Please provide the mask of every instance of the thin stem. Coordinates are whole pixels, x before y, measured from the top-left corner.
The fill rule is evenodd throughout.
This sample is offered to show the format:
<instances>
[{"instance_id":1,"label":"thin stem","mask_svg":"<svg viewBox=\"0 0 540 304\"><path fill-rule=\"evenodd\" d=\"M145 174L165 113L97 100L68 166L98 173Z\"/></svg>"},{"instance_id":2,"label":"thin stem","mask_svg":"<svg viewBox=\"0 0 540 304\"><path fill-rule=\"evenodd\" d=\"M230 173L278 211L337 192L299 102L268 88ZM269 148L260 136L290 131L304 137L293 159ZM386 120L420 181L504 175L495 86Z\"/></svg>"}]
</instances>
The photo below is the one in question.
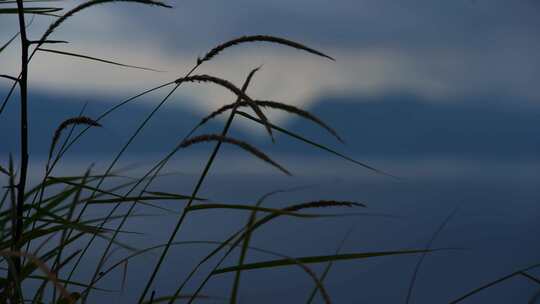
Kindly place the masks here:
<instances>
[{"instance_id":1,"label":"thin stem","mask_svg":"<svg viewBox=\"0 0 540 304\"><path fill-rule=\"evenodd\" d=\"M148 115L133 134L128 141L117 154L115 158L109 166L105 172L104 177L108 175L111 171L117 162L132 142L138 135L151 119L157 112L167 101L183 82L181 81L176 83L174 87ZM93 235L85 247L72 269L68 278L71 278L82 259L85 254L95 239L96 235ZM115 211L120 207L120 203L117 203L104 219L99 226L99 228L102 228ZM189 77L201 64L196 64L186 75L185 77ZM105 178L101 178L96 187L98 190ZM90 282L94 281L96 277L99 273L99 271L96 271L93 276ZM98 264L97 270L102 263L105 255L103 255ZM106 254L110 248L112 242L109 242L105 251ZM84 303L86 302L86 297L84 297L81 302ZM91 196L92 198L95 194L95 190ZM115 238L117 233L115 230Z\"/></svg>"},{"instance_id":2,"label":"thin stem","mask_svg":"<svg viewBox=\"0 0 540 304\"><path fill-rule=\"evenodd\" d=\"M152 284L173 242L186 216L188 211L199 191L207 175L212 164L220 149L222 142L218 141L215 146L195 187L188 203L185 207L173 231L170 236L168 241L145 287L140 297L138 302L142 303ZM236 113L236 106L231 113L222 131L221 135L226 136ZM249 84L251 76L259 69L255 69L248 77L242 89L244 92Z\"/></svg>"},{"instance_id":3,"label":"thin stem","mask_svg":"<svg viewBox=\"0 0 540 304\"><path fill-rule=\"evenodd\" d=\"M24 196L27 178L28 162L28 125L27 94L28 58L28 41L26 33L26 29L23 0L17 0L18 16L20 30L21 52L21 77L19 82L20 94L20 131L21 149L20 156L21 160L19 181L17 185L16 224L14 231L14 242L12 246L12 251L16 252L20 252L20 240L22 235L23 221ZM18 277L21 269L21 261L20 256L14 256L14 270L13 277ZM14 303L17 303L18 293L14 293Z\"/></svg>"}]
</instances>

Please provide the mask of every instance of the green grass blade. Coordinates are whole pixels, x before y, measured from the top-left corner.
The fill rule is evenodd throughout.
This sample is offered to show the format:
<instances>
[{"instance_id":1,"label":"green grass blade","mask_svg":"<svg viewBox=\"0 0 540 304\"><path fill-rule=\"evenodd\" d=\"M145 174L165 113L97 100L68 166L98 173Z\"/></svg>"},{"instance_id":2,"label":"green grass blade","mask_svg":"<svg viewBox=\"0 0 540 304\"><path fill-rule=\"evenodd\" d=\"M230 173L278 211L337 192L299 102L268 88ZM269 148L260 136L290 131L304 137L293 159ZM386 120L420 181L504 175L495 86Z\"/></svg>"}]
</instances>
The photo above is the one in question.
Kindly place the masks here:
<instances>
[{"instance_id":1,"label":"green grass blade","mask_svg":"<svg viewBox=\"0 0 540 304\"><path fill-rule=\"evenodd\" d=\"M7 42L0 47L0 53L6 49L7 47L8 46L18 37L19 33L17 33L11 37Z\"/></svg>"},{"instance_id":2,"label":"green grass blade","mask_svg":"<svg viewBox=\"0 0 540 304\"><path fill-rule=\"evenodd\" d=\"M353 159L345 155L327 147L321 144L315 142L292 132L271 123L268 123L270 127L289 136L299 140L335 155L350 162L365 168L376 173L395 178L399 178L398 177L375 168L371 166ZM242 111L238 111L237 113L242 116L257 123L262 124L266 123Z\"/></svg>"},{"instance_id":3,"label":"green grass blade","mask_svg":"<svg viewBox=\"0 0 540 304\"><path fill-rule=\"evenodd\" d=\"M243 266L244 262L247 255L247 249L248 249L252 234L252 226L254 225L256 218L257 210L253 210L251 213L246 226L247 231L243 241L241 250L238 262L238 266ZM233 286L231 290L230 303L235 304L237 300L239 290L241 274L241 269L235 273L235 277L233 282ZM283 191L273 191L262 196L257 202L255 206L260 207L265 200L269 197Z\"/></svg>"},{"instance_id":4,"label":"green grass blade","mask_svg":"<svg viewBox=\"0 0 540 304\"><path fill-rule=\"evenodd\" d=\"M153 200L188 200L192 197L187 196L179 197L181 196L176 197L170 196L138 196L136 197L124 197L108 199L93 200L89 200L87 204L104 204L128 202L140 201Z\"/></svg>"},{"instance_id":5,"label":"green grass blade","mask_svg":"<svg viewBox=\"0 0 540 304\"><path fill-rule=\"evenodd\" d=\"M340 254L336 255L314 256L300 257L295 259L304 264L319 263L334 261L351 260L372 258L379 257L400 255L415 254L426 252L430 252L433 250L403 250L399 251L370 252L362 253ZM280 259L274 260L247 264L240 266L235 266L218 269L212 273L214 274L219 274L241 270L265 269L268 268L280 267L293 265L296 263L288 259Z\"/></svg>"},{"instance_id":6,"label":"green grass blade","mask_svg":"<svg viewBox=\"0 0 540 304\"><path fill-rule=\"evenodd\" d=\"M406 304L410 303L412 297L413 291L417 276L420 270L420 268L427 254L428 253L422 253L417 263L416 264L410 281L406 298ZM438 236L443 230L458 211L457 206L441 223L435 231L429 240L425 248L426 250L430 249Z\"/></svg>"},{"instance_id":7,"label":"green grass blade","mask_svg":"<svg viewBox=\"0 0 540 304\"><path fill-rule=\"evenodd\" d=\"M62 8L48 7L32 7L28 8L24 8L24 14L37 14L52 13L57 12L62 10ZM19 11L18 8L0 8L0 14L18 14Z\"/></svg>"},{"instance_id":8,"label":"green grass blade","mask_svg":"<svg viewBox=\"0 0 540 304\"><path fill-rule=\"evenodd\" d=\"M179 300L193 299L194 295L178 295L176 296L167 296L155 298L151 299L152 300L141 302L144 304L148 304L161 303ZM224 301L228 300L226 298L211 296L202 295L198 295L195 297L199 300L218 301Z\"/></svg>"},{"instance_id":9,"label":"green grass blade","mask_svg":"<svg viewBox=\"0 0 540 304\"><path fill-rule=\"evenodd\" d=\"M147 294L168 252L170 245L174 240L187 214L185 210L180 216L172 232L169 237L169 239L152 271L143 291L140 296L138 302L140 303L144 301ZM218 140L202 172L192 193L191 197L197 197L199 191L221 147L222 142ZM233 120L235 111L233 111L229 117L221 132L221 136L227 136L228 133ZM245 92L253 76L260 68L256 68L249 73L240 92L245 95ZM186 207L190 207L194 200L190 200ZM175 294L175 296L180 294L180 287ZM239 95L237 97L237 101L241 100ZM177 82L178 85L183 82ZM200 63L195 66L198 67Z\"/></svg>"},{"instance_id":10,"label":"green grass blade","mask_svg":"<svg viewBox=\"0 0 540 304\"><path fill-rule=\"evenodd\" d=\"M334 261L329 261L331 262L328 262L320 278L320 282L324 282L331 269L334 264ZM348 230L338 246L335 253L336 255L339 254L343 247L347 239L352 232L352 228ZM315 286L312 291L306 302L306 304L311 304L317 294L318 288L318 286Z\"/></svg>"},{"instance_id":11,"label":"green grass blade","mask_svg":"<svg viewBox=\"0 0 540 304\"><path fill-rule=\"evenodd\" d=\"M193 205L186 208L187 212L214 209L231 209L236 210L257 211L269 213L273 215L285 215L299 217L320 217L324 215L312 214L304 214L292 211L270 208L254 206L250 205L230 204L207 203L209 204Z\"/></svg>"},{"instance_id":12,"label":"green grass blade","mask_svg":"<svg viewBox=\"0 0 540 304\"><path fill-rule=\"evenodd\" d=\"M524 272L528 271L532 269L540 267L540 263L536 264L534 264L522 269L518 270L514 272L489 282L479 287L474 289L462 296L448 303L450 304L454 304L459 303L466 299L467 299L476 294L491 287L498 285L498 284L506 281L507 280L520 275Z\"/></svg>"},{"instance_id":13,"label":"green grass blade","mask_svg":"<svg viewBox=\"0 0 540 304\"><path fill-rule=\"evenodd\" d=\"M86 55L69 52L50 49L40 47L37 50L50 53L68 56L85 59L98 62L110 64L123 67L143 70L157 72L164 72L162 71L161 71L149 68L132 65L125 64L109 60L99 58Z\"/></svg>"}]
</instances>

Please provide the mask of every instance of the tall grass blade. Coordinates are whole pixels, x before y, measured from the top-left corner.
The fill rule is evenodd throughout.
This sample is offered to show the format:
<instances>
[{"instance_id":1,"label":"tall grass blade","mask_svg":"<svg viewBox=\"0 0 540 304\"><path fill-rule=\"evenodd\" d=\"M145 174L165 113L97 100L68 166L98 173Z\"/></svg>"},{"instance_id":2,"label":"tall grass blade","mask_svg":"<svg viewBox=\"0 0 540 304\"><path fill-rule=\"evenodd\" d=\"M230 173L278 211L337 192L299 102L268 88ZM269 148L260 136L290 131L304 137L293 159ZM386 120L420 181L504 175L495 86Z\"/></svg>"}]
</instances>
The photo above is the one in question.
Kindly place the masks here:
<instances>
[{"instance_id":1,"label":"tall grass blade","mask_svg":"<svg viewBox=\"0 0 540 304\"><path fill-rule=\"evenodd\" d=\"M257 210L253 210L251 213L246 226L247 231L243 240L241 251L239 256L238 265L239 266L243 265L246 257L248 248L251 240L252 234L252 228L256 220ZM236 272L231 291L230 302L231 304L235 304L237 301L240 283L241 272L240 270ZM297 189L290 189L286 190L279 190L270 192L264 195L259 199L255 205L255 207L260 207L265 200L269 197L276 194L289 191L293 191Z\"/></svg>"},{"instance_id":2,"label":"tall grass blade","mask_svg":"<svg viewBox=\"0 0 540 304\"><path fill-rule=\"evenodd\" d=\"M334 60L333 58L323 53L299 43L283 38L273 36L265 35L255 35L251 36L244 36L228 41L217 46L208 52L203 58L199 58L198 61L200 63L210 60L226 49L239 44L257 42L267 42L279 44L291 47L296 49L303 50L309 53L324 57L329 59Z\"/></svg>"},{"instance_id":3,"label":"tall grass blade","mask_svg":"<svg viewBox=\"0 0 540 304\"><path fill-rule=\"evenodd\" d=\"M10 175L10 174L7 169L6 169L1 166L0 167L0 173L4 174L8 176Z\"/></svg>"},{"instance_id":4,"label":"tall grass blade","mask_svg":"<svg viewBox=\"0 0 540 304\"><path fill-rule=\"evenodd\" d=\"M5 49L18 37L19 33L16 33L16 34L12 36L9 40L0 47L0 54Z\"/></svg>"},{"instance_id":5,"label":"tall grass blade","mask_svg":"<svg viewBox=\"0 0 540 304\"><path fill-rule=\"evenodd\" d=\"M50 147L49 152L49 160L51 159L53 152L60 137L63 131L70 126L82 125L86 125L92 127L101 127L101 124L90 118L85 116L77 116L79 117L74 117L63 121L57 128L54 133Z\"/></svg>"},{"instance_id":6,"label":"tall grass blade","mask_svg":"<svg viewBox=\"0 0 540 304\"><path fill-rule=\"evenodd\" d=\"M385 172L366 164L353 159L345 155L327 147L292 132L278 126L270 123L270 127L273 129L283 133L289 136L328 152L348 161L365 168L376 173L397 179L399 179L399 177ZM264 122L242 111L238 111L238 114L248 119L258 123L263 124Z\"/></svg>"},{"instance_id":7,"label":"tall grass blade","mask_svg":"<svg viewBox=\"0 0 540 304\"><path fill-rule=\"evenodd\" d=\"M315 214L304 214L288 210L284 210L271 208L248 205L231 204L227 204L207 203L209 204L193 205L186 208L188 212L205 210L214 209L228 209L235 210L256 211L274 214L277 215L285 215L297 217L320 217L323 215Z\"/></svg>"},{"instance_id":8,"label":"tall grass blade","mask_svg":"<svg viewBox=\"0 0 540 304\"><path fill-rule=\"evenodd\" d=\"M127 2L144 4L145 5L158 6L170 8L171 7L160 1L148 0L90 0L79 5L68 11L62 16L55 21L55 22L51 24L45 32L40 40L46 40L54 31L57 28L68 19L78 13L84 10L94 6L108 3L121 2Z\"/></svg>"},{"instance_id":9,"label":"tall grass blade","mask_svg":"<svg viewBox=\"0 0 540 304\"><path fill-rule=\"evenodd\" d=\"M41 14L57 12L62 10L62 8L46 7L33 7L29 8L24 8L23 12L25 13L23 14L37 14L37 15ZM20 9L16 8L0 8L0 14L18 14Z\"/></svg>"},{"instance_id":10,"label":"tall grass blade","mask_svg":"<svg viewBox=\"0 0 540 304\"><path fill-rule=\"evenodd\" d=\"M55 286L66 299L71 299L71 295L58 281L55 274L38 258L31 255L27 253L10 251L2 250L0 252L0 256L7 257L20 257L24 256L28 258L31 262L37 265ZM67 303L72 303L75 301L71 300Z\"/></svg>"},{"instance_id":11,"label":"tall grass blade","mask_svg":"<svg viewBox=\"0 0 540 304\"><path fill-rule=\"evenodd\" d=\"M255 101L249 97L246 93L227 80L218 77L202 74L204 75L195 75L187 77L180 78L176 80L177 83L186 82L193 82L212 83L220 86L228 90L234 94L242 100L244 100L249 103L250 106L256 114L264 123L264 125L273 142L274 138L267 118Z\"/></svg>"},{"instance_id":12,"label":"tall grass blade","mask_svg":"<svg viewBox=\"0 0 540 304\"><path fill-rule=\"evenodd\" d=\"M169 238L167 243L160 256L140 297L138 302L142 304L163 262L165 257L170 249L170 245L174 240L187 214L188 213L184 210L177 222ZM220 149L222 142L218 141L213 150L199 178L191 196L196 197ZM240 91L244 96L252 78L261 67L252 70L248 75ZM235 111L233 111L225 124L221 133L221 136L227 136L228 133L234 119ZM179 295L183 285L183 284L176 290L175 296ZM190 200L186 207L190 207L194 200ZM241 101L240 96L237 96L237 101Z\"/></svg>"},{"instance_id":13,"label":"tall grass blade","mask_svg":"<svg viewBox=\"0 0 540 304\"><path fill-rule=\"evenodd\" d=\"M243 229L230 236L227 240L223 242L204 258L197 265L190 273L181 285L180 285L175 294L179 294L183 288L194 274L195 274L201 265L202 265L222 249L227 246L231 247L223 256L219 262L214 267L214 272L232 251L236 247L244 240L248 233L252 233L257 229L283 214L277 213L272 213L254 222L252 226ZM292 205L282 209L282 211L288 211L315 208L316 204L305 203ZM196 294L203 288L213 274L211 271L200 285ZM328 207L342 207L345 205L334 204ZM285 257L290 260L290 257ZM236 271L242 270L241 268Z\"/></svg>"},{"instance_id":14,"label":"tall grass blade","mask_svg":"<svg viewBox=\"0 0 540 304\"><path fill-rule=\"evenodd\" d=\"M406 304L409 304L411 300L415 283L416 283L416 279L420 270L420 268L427 254L428 253L422 253L417 263L416 264L410 281L406 298ZM457 206L442 222L433 234L426 245L425 249L428 250L430 249L438 236L443 230L458 211Z\"/></svg>"},{"instance_id":15,"label":"tall grass blade","mask_svg":"<svg viewBox=\"0 0 540 304\"><path fill-rule=\"evenodd\" d=\"M334 263L334 261L330 261L326 266L320 278L320 282L324 282ZM336 255L339 254L345 243L345 242L351 233L353 229L349 229L339 244L337 249L335 253ZM315 286L312 291L306 303L311 304L317 294L318 288L319 287Z\"/></svg>"},{"instance_id":16,"label":"tall grass blade","mask_svg":"<svg viewBox=\"0 0 540 304\"><path fill-rule=\"evenodd\" d=\"M264 153L256 148L245 142L236 139L215 134L208 134L206 135L202 135L190 138L181 143L180 148L186 148L195 144L214 141L231 144L239 147L260 159L265 162L275 167L287 175L291 175L291 173L283 167L274 161Z\"/></svg>"},{"instance_id":17,"label":"tall grass blade","mask_svg":"<svg viewBox=\"0 0 540 304\"><path fill-rule=\"evenodd\" d=\"M343 254L320 256L311 256L295 258L303 264L319 263L333 261L350 260L371 258L389 256L400 255L415 254L434 251L432 250L402 250L400 251L393 251L375 252L359 253ZM279 267L296 264L294 262L287 259L280 259L278 260L274 260L247 264L240 266L235 266L218 269L212 273L214 274L219 274L241 270L248 270Z\"/></svg>"},{"instance_id":18,"label":"tall grass blade","mask_svg":"<svg viewBox=\"0 0 540 304\"><path fill-rule=\"evenodd\" d=\"M109 60L99 58L86 55L69 52L57 50L49 49L41 47L40 46L37 50L50 53L68 56L85 59L93 61L105 63L123 67L138 69L157 72L163 72L161 71L149 68L132 65L125 64Z\"/></svg>"},{"instance_id":19,"label":"tall grass blade","mask_svg":"<svg viewBox=\"0 0 540 304\"><path fill-rule=\"evenodd\" d=\"M294 106L274 101L254 100L259 106L264 107L281 110L286 112L291 113L312 121L320 126L326 130L335 137L341 142L344 143L343 139L339 135L336 131L323 121L322 120L306 110L300 109ZM230 104L223 106L209 115L202 119L198 126L200 126L208 122L208 121L225 112L236 107L244 107L250 105L246 102L238 102L240 103Z\"/></svg>"},{"instance_id":20,"label":"tall grass blade","mask_svg":"<svg viewBox=\"0 0 540 304\"><path fill-rule=\"evenodd\" d=\"M6 75L2 74L1 76L0 74L0 78L3 78L8 79L16 83L18 83L19 79L15 77L8 75Z\"/></svg>"},{"instance_id":21,"label":"tall grass blade","mask_svg":"<svg viewBox=\"0 0 540 304\"><path fill-rule=\"evenodd\" d=\"M449 304L454 304L462 302L466 299L467 299L476 294L491 287L495 286L512 278L520 275L524 272L540 267L540 263L536 264L534 264L529 266L525 268L520 269L514 272L489 282L479 287L474 289L460 297L456 299L449 302Z\"/></svg>"}]
</instances>

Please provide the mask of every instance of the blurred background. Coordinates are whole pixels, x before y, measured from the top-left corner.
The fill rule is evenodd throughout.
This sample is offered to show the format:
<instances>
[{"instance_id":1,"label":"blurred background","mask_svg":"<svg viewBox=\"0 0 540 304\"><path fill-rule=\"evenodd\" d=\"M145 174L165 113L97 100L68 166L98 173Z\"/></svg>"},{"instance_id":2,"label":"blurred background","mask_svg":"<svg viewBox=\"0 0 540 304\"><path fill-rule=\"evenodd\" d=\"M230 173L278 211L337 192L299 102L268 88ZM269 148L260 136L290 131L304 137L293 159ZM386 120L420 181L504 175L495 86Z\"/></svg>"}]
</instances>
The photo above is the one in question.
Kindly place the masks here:
<instances>
[{"instance_id":1,"label":"blurred background","mask_svg":"<svg viewBox=\"0 0 540 304\"><path fill-rule=\"evenodd\" d=\"M228 1L169 1L175 9L149 8L136 5L104 5L81 13L59 28L50 38L70 41L49 48L162 70L155 72L125 68L49 53L38 53L30 66L30 112L31 170L34 180L41 175L54 129L66 118L77 116L86 103L85 115L95 117L126 98L184 75L204 53L220 43L242 35L265 34L296 40L336 58L334 62L280 46L261 43L246 44L226 50L197 71L225 78L239 86L251 69L262 65L247 93L254 98L289 103L312 112L334 127L347 143L342 144L316 126L287 114L270 111L270 121L372 166L401 178L397 180L378 174L278 133L273 145L262 127L239 117L230 135L253 143L294 174L289 178L231 146L223 149L200 195L223 202L252 202L271 190L302 186L307 188L271 198L269 207L320 199L339 199L365 202L373 215L308 221L286 219L255 236L254 245L293 256L332 254L345 234L352 229L342 252L356 252L423 248L448 213L458 210L432 246L458 248L428 255L415 284L412 303L446 303L489 281L540 261L538 191L540 184L540 111L538 81L540 74L540 4L534 0L514 1L459 0L451 1L322 0ZM137 176L171 150L203 116L236 99L221 88L198 84L183 84L134 142L116 167L131 169L127 174ZM335 303L403 303L418 255L336 263L325 282ZM55 174L81 174L92 162L104 169L144 118L170 89L165 88L127 105L102 121L103 127L92 129L67 155ZM313 284L299 269L246 271L240 300L246 303L273 303L285 297L292 303L305 301ZM210 153L210 144L179 152L165 171L172 173L155 183L153 189L189 193ZM179 239L221 239L244 223L247 214L219 213L192 217ZM516 278L470 299L470 303L526 303L540 288L524 278ZM16 93L0 116L0 163L5 167L10 153L18 154L18 97ZM175 249L167 261L171 267L160 274L160 293L174 290L189 265L210 248ZM135 220L131 227L150 234L127 240L140 246L166 239L176 218ZM17 75L20 68L18 44L14 43L0 54L0 73ZM16 16L0 18L0 42L8 41L17 31ZM208 295L227 296L230 276L215 278L205 291ZM129 284L135 289L146 279L147 264L134 264ZM37 39L52 19L37 16L29 29L29 37ZM225 120L220 117L200 132L217 132ZM131 303L138 293L117 295L121 303ZM6 96L10 83L1 80L0 97ZM59 4L69 8L81 2L67 1ZM269 258L255 253L252 260ZM140 261L153 261L151 254Z\"/></svg>"}]
</instances>

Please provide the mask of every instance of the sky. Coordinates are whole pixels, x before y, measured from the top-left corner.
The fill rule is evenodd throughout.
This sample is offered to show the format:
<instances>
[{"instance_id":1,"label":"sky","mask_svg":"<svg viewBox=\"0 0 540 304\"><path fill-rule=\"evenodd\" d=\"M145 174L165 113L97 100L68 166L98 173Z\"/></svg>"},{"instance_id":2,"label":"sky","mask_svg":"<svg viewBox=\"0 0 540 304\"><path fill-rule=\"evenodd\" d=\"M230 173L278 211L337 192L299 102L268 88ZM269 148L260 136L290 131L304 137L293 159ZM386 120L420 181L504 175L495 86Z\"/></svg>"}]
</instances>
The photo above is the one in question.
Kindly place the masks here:
<instances>
[{"instance_id":1,"label":"sky","mask_svg":"<svg viewBox=\"0 0 540 304\"><path fill-rule=\"evenodd\" d=\"M462 0L448 1L327 0L267 1L208 1L167 1L175 8L167 9L122 3L102 5L76 15L54 33L50 39L68 40L70 44L54 45L49 48L83 54L166 71L161 73L142 71L86 62L81 60L48 53L38 54L31 67L30 87L39 90L84 95L99 93L112 98L104 102L111 102L184 75L199 57L217 44L242 35L265 34L292 39L322 51L336 58L336 63L295 50L269 44L254 44L231 48L202 67L199 72L227 78L239 85L252 68L263 65L249 91L252 97L282 101L309 108L312 102L323 96L371 96L395 92L414 94L431 102L459 102L472 96L509 96L510 106L537 104L540 92L536 87L540 72L540 37L538 33L540 4L534 0L512 1ZM188 85L178 92L178 96L189 97L191 106L198 111L209 111L224 103L222 89ZM1 71L14 74L18 71L17 46L13 44L0 59ZM0 21L0 39L7 40L16 30L17 23L15 17L2 17ZM38 37L49 20L40 17L30 29L31 37ZM69 8L80 1L67 1L59 4Z\"/></svg>"},{"instance_id":2,"label":"sky","mask_svg":"<svg viewBox=\"0 0 540 304\"><path fill-rule=\"evenodd\" d=\"M540 113L540 59L540 2L536 0L287 0L258 1L250 0L168 0L173 10L126 3L103 4L72 17L49 38L70 42L47 47L160 70L156 72L125 68L48 53L38 53L30 65L30 119L31 176L39 176L54 131L61 121L79 112L84 102L89 102L86 114L94 118L106 108L147 89L183 76L204 54L218 44L243 35L266 34L294 40L335 57L335 62L294 49L263 43L244 44L226 50L195 72L223 77L240 86L251 69L261 66L248 91L251 98L281 101L313 111L338 130L348 142L344 146L315 125L311 130L300 120L287 120L292 116L270 112L270 120L404 180L399 182L352 165L335 156L277 134L277 144L270 143L262 128L232 126L235 138L245 137L295 174L292 178L282 178L267 164L230 153L233 147L226 147L202 191L205 197L241 201L256 198L267 191L295 186L316 185L313 189L285 199L304 201L307 197L366 201L371 211L408 216L400 225L352 219L341 228L355 222L358 232L350 247L355 251L422 244L457 204L462 208L436 246L473 249L462 254L453 253L434 257L426 265L418 294L428 303L452 298L531 261L537 262L538 198L540 139L537 132ZM195 84L183 84L167 105L132 143L117 168L153 164L172 147L203 115L235 100L220 88ZM103 127L92 129L71 151L70 158L57 171L80 172L82 167L97 160L99 169L106 166L152 108L168 92L164 90L151 95L103 120ZM391 265L381 272L368 267L365 274L385 274L362 280L363 292L357 293L361 265L342 264L342 279L332 279L333 295L368 303L393 303L404 300L398 285L408 281L410 263L395 260L404 270ZM176 156L167 171L182 174L156 184L156 189L191 190L192 183L183 181L198 173L211 148L207 145ZM0 164L7 164L8 154L18 150L17 94L0 120ZM505 297L490 293L484 303L505 303L530 296L536 287L517 282L513 289L499 288ZM18 43L13 43L0 56L0 74L17 74L20 68ZM290 239L297 226L285 226L268 234L268 240L285 242L294 256L301 243ZM326 233L331 242L342 232L317 223L304 241L310 245L321 244ZM17 32L16 16L0 16L0 46ZM53 18L37 17L28 32L36 40ZM49 3L70 8L83 1L61 1ZM209 234L207 218L193 232ZM0 99L6 92L8 82L0 78ZM221 234L230 222L214 222ZM389 278L397 281L397 290L388 287ZM223 126L215 122L207 127L214 130ZM259 297L260 289L252 289L253 296Z\"/></svg>"}]
</instances>

